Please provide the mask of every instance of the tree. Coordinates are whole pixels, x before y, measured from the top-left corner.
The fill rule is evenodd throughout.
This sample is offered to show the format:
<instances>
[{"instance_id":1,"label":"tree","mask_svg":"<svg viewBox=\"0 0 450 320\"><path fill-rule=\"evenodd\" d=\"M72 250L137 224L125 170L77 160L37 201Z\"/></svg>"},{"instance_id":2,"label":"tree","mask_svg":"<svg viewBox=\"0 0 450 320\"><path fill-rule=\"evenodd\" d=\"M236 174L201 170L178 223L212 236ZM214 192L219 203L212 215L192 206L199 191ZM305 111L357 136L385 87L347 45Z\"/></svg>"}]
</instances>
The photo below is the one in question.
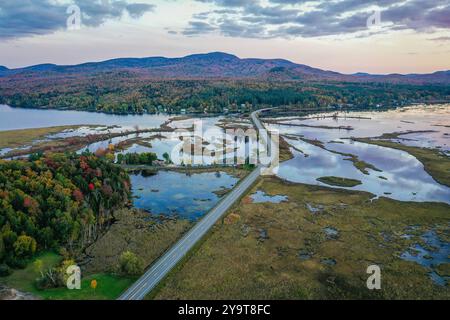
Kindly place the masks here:
<instances>
[{"instance_id":1,"label":"tree","mask_svg":"<svg viewBox=\"0 0 450 320\"><path fill-rule=\"evenodd\" d=\"M112 153L107 153L105 157L106 160L110 162L114 162L115 158L114 154Z\"/></svg>"},{"instance_id":2,"label":"tree","mask_svg":"<svg viewBox=\"0 0 450 320\"><path fill-rule=\"evenodd\" d=\"M66 274L69 267L75 265L75 261L71 259L66 259L68 260L63 260L59 266L53 267L46 270L41 270L41 276L36 279L36 286L40 289L56 288L66 286L68 280L70 275Z\"/></svg>"},{"instance_id":3,"label":"tree","mask_svg":"<svg viewBox=\"0 0 450 320\"><path fill-rule=\"evenodd\" d=\"M33 264L34 271L37 273L41 274L42 277L43 273L43 261L41 259L37 259Z\"/></svg>"},{"instance_id":4,"label":"tree","mask_svg":"<svg viewBox=\"0 0 450 320\"><path fill-rule=\"evenodd\" d=\"M143 269L142 263L141 259L136 256L133 252L129 251L124 251L126 252L123 252L119 260L119 270L122 274L130 276L140 275L142 273Z\"/></svg>"},{"instance_id":5,"label":"tree","mask_svg":"<svg viewBox=\"0 0 450 320\"><path fill-rule=\"evenodd\" d=\"M0 277L4 277L9 276L12 272L11 268L8 265L4 264L0 264Z\"/></svg>"},{"instance_id":6,"label":"tree","mask_svg":"<svg viewBox=\"0 0 450 320\"><path fill-rule=\"evenodd\" d=\"M117 157L117 163L122 164L124 160L124 158L123 154L118 154Z\"/></svg>"},{"instance_id":7,"label":"tree","mask_svg":"<svg viewBox=\"0 0 450 320\"><path fill-rule=\"evenodd\" d=\"M124 163L130 165L147 165L151 166L153 163L153 161L157 160L157 155L154 153L128 153L124 155L119 154L118 157L118 163Z\"/></svg>"},{"instance_id":8,"label":"tree","mask_svg":"<svg viewBox=\"0 0 450 320\"><path fill-rule=\"evenodd\" d=\"M43 154L40 150L38 153L34 153L29 155L29 160L32 161L36 161L42 158Z\"/></svg>"},{"instance_id":9,"label":"tree","mask_svg":"<svg viewBox=\"0 0 450 320\"><path fill-rule=\"evenodd\" d=\"M4 256L5 256L5 252L6 252L3 240L3 238L0 232L0 262L2 261Z\"/></svg>"},{"instance_id":10,"label":"tree","mask_svg":"<svg viewBox=\"0 0 450 320\"><path fill-rule=\"evenodd\" d=\"M33 255L35 253L37 244L36 242L32 237L24 235L20 235L17 239L13 246L16 256L23 258L29 257Z\"/></svg>"},{"instance_id":11,"label":"tree","mask_svg":"<svg viewBox=\"0 0 450 320\"><path fill-rule=\"evenodd\" d=\"M113 210L124 206L130 197L129 176L124 170L103 158L99 158L88 152L79 155L74 153L56 154L47 153L39 158L5 161L0 161L0 262L3 261L11 267L18 267L27 261L25 260L36 252L37 248L54 249L65 247L70 251L81 248L90 243L103 228L107 226L107 222L113 218L112 214Z\"/></svg>"},{"instance_id":12,"label":"tree","mask_svg":"<svg viewBox=\"0 0 450 320\"><path fill-rule=\"evenodd\" d=\"M163 158L165 159L166 164L168 164L172 163L170 156L167 152L163 154Z\"/></svg>"},{"instance_id":13,"label":"tree","mask_svg":"<svg viewBox=\"0 0 450 320\"><path fill-rule=\"evenodd\" d=\"M75 190L74 190L72 194L76 201L81 203L84 199L84 196L82 192L78 189L77 189Z\"/></svg>"},{"instance_id":14,"label":"tree","mask_svg":"<svg viewBox=\"0 0 450 320\"><path fill-rule=\"evenodd\" d=\"M68 268L77 264L76 263L73 259L66 259L68 260L63 260L60 266L55 269L55 270L57 273L61 284L64 285L66 284L69 277L69 276L67 273Z\"/></svg>"}]
</instances>

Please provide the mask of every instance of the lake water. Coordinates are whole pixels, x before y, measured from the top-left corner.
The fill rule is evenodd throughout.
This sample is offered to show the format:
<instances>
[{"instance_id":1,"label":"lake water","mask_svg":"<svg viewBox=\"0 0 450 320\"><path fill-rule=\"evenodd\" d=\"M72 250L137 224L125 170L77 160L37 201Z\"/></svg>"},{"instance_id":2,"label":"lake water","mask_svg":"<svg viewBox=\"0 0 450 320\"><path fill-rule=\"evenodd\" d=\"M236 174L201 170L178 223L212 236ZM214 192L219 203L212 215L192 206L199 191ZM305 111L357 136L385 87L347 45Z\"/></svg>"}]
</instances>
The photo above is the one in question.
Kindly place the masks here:
<instances>
[{"instance_id":1,"label":"lake water","mask_svg":"<svg viewBox=\"0 0 450 320\"><path fill-rule=\"evenodd\" d=\"M200 218L210 210L221 198L213 191L221 191L231 189L236 185L239 179L223 172L212 172L198 173L189 175L184 173L169 171L159 171L153 175L146 175L141 173L131 174L132 192L135 197L134 204L137 208L147 210L153 214L161 215L174 216L195 220Z\"/></svg>"},{"instance_id":2,"label":"lake water","mask_svg":"<svg viewBox=\"0 0 450 320\"><path fill-rule=\"evenodd\" d=\"M283 195L279 195L271 196L260 190L258 190L258 191L250 196L250 199L251 197L253 203L274 203L276 204L288 201L288 197Z\"/></svg>"},{"instance_id":3,"label":"lake water","mask_svg":"<svg viewBox=\"0 0 450 320\"><path fill-rule=\"evenodd\" d=\"M450 150L450 105L423 106L411 107L380 112L360 112L342 113L336 118L334 114L326 113L308 117L304 120L296 120L282 119L281 123L299 125L306 125L312 127L301 127L277 125L271 125L271 127L280 129L285 134L300 134L308 139L317 139L324 142L328 142L338 138L352 137L359 138L380 136L385 133L389 133L413 131L430 131L419 133L401 135L402 140L397 140L406 145L435 148L439 147L445 150ZM349 127L353 130L337 129L328 129L318 128L319 126L336 127Z\"/></svg>"},{"instance_id":4,"label":"lake water","mask_svg":"<svg viewBox=\"0 0 450 320\"><path fill-rule=\"evenodd\" d=\"M345 138L352 137L370 137L379 136L385 133L415 131L419 130L428 132L403 134L398 141L407 145L427 147L439 147L445 152L449 150L450 120L450 105L445 105L428 107L416 107L380 112L354 112L335 117L331 114L314 115L303 120L293 119L282 119L282 123L310 126L304 127L273 124L269 127L278 129L283 134L291 134L308 139L317 139L322 141L326 150L297 139L286 139L290 144L303 152L293 150L295 158L280 165L279 177L294 182L327 186L316 180L325 176L337 176L361 180L362 184L350 189L370 192L377 196L383 196L405 201L437 201L450 203L450 188L439 184L424 170L423 166L417 159L405 152L356 142ZM56 134L48 138L59 138L96 133L103 131L119 132L125 130L133 130L136 125L142 128L155 128L168 121L169 117L165 115L112 115L85 112L24 109L11 108L3 105L0 109L0 130L54 126L91 124L99 127L85 127ZM155 152L161 160L163 153L176 153L181 146L179 138L180 132L161 133L161 137L155 138L156 133L148 133L140 135L140 139L151 144L151 147L136 143L132 143L119 153L136 152ZM368 168L368 174L363 174L344 156L330 151L353 154L382 171L382 173ZM83 148L94 152L99 148L136 138L135 134L94 143ZM201 119L202 131L221 131L217 124L224 118L217 117ZM174 128L190 128L198 119L184 119L168 123ZM217 160L206 155L198 163L213 164ZM326 129L317 126L326 126L330 127L347 126L354 130ZM235 157L233 153L228 153L227 158ZM10 150L0 150L1 155Z\"/></svg>"},{"instance_id":5,"label":"lake water","mask_svg":"<svg viewBox=\"0 0 450 320\"><path fill-rule=\"evenodd\" d=\"M92 125L115 126L119 126L125 129L131 129L135 126L142 128L154 128L159 126L169 119L169 115L115 115L100 113L77 111L68 111L36 109L14 108L4 105L0 105L0 131L9 130L35 128L42 128L55 126L74 125Z\"/></svg>"},{"instance_id":6,"label":"lake water","mask_svg":"<svg viewBox=\"0 0 450 320\"><path fill-rule=\"evenodd\" d=\"M433 130L432 134L407 134L406 137L412 136L411 140L401 141L406 144L430 147L439 147L444 150L448 150L448 134L450 130L447 126L450 120L450 105L408 108L384 112L359 112L348 114L348 118L330 118L328 114L310 118L306 120L282 120L288 124L306 125L315 127L305 127L282 125L270 125L270 127L278 129L281 134L296 135L286 141L302 153L293 149L294 159L281 164L278 176L292 182L329 186L318 181L319 177L336 176L360 180L362 184L356 187L344 189L367 191L379 197L383 196L404 201L429 201L450 203L450 188L436 182L424 169L423 165L414 157L403 151L356 142L345 138L352 137L370 137L379 136L384 133L403 132L410 130ZM369 169L367 175L358 170L347 157L330 151L356 155L360 159L376 167L380 172ZM325 149L295 138L297 136L312 140L317 139L324 144ZM341 126L350 126L353 130L332 129L318 128L318 126L336 127ZM433 140L433 144L428 144L429 140ZM359 116L363 119L354 119Z\"/></svg>"},{"instance_id":7,"label":"lake water","mask_svg":"<svg viewBox=\"0 0 450 320\"><path fill-rule=\"evenodd\" d=\"M435 231L429 231L421 236L424 245L419 244L415 244L407 250L401 254L400 258L407 261L415 262L428 269L430 278L439 285L446 286L450 279L450 277L443 275L442 276L436 271L436 267L443 264L450 264L450 244L441 240ZM410 236L406 234L405 237Z\"/></svg>"},{"instance_id":8,"label":"lake water","mask_svg":"<svg viewBox=\"0 0 450 320\"><path fill-rule=\"evenodd\" d=\"M208 137L211 137L210 133L212 129L216 134L222 130L216 126L217 122L217 118L202 120L203 141L207 144L201 144L202 140L196 141L202 148L197 149L198 154L192 154L191 144L194 144L194 139L191 139L192 132L156 132L142 133L138 135L131 134L101 141L95 142L84 147L77 151L80 153L86 150L94 152L100 149L106 149L110 144L115 145L119 143L129 141L133 142L123 150L116 152L116 156L119 154L151 152L156 154L160 160L163 160L163 154L167 153L175 163L179 165L182 163L196 165L212 165L220 160L211 151L223 150L223 148L219 148L213 143L207 141ZM228 150L224 158L233 160L235 155L232 151ZM178 122L173 122L172 126L177 128ZM140 144L135 141L130 140L140 140L144 145ZM189 153L184 153L183 150L189 150ZM180 140L185 134L186 138ZM187 143L189 147L185 147Z\"/></svg>"}]
</instances>

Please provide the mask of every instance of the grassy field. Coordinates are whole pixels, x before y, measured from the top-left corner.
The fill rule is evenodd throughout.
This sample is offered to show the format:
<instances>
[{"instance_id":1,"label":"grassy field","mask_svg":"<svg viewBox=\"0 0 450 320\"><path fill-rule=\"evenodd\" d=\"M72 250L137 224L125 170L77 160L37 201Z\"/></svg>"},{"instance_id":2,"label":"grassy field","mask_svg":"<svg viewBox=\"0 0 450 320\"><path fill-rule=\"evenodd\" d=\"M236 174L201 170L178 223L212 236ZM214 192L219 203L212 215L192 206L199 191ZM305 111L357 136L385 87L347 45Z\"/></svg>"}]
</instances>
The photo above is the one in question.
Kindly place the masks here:
<instances>
[{"instance_id":1,"label":"grassy field","mask_svg":"<svg viewBox=\"0 0 450 320\"><path fill-rule=\"evenodd\" d=\"M98 131L98 134L75 136L64 139L45 140L28 146L26 150L14 149L2 157L16 157L38 152L56 152L76 151L92 143L135 134L137 135L143 133L159 132L166 129L154 128L152 129L145 129L134 131L126 131L111 133L104 130ZM87 127L84 125L82 126L70 126L49 128L20 130L0 132L4 136L0 136L0 148L3 146L18 147L28 143L29 144L35 140L40 138L44 138L47 134L60 132L65 129L74 129L80 127ZM88 127L98 127L93 124Z\"/></svg>"},{"instance_id":2,"label":"grassy field","mask_svg":"<svg viewBox=\"0 0 450 320\"><path fill-rule=\"evenodd\" d=\"M35 269L32 262L27 265L26 269L19 270L15 270L10 276L6 277L0 277L0 283L2 283L9 287L15 288L22 291L29 292L35 294L38 292L34 284L36 279L40 276L39 271ZM55 253L51 252L45 252L34 258L33 262L38 259L42 261L44 270L57 265L61 262L62 258L61 256Z\"/></svg>"},{"instance_id":3,"label":"grassy field","mask_svg":"<svg viewBox=\"0 0 450 320\"><path fill-rule=\"evenodd\" d=\"M291 146L286 142L284 138L280 136L279 141L279 161L282 162L289 160L293 158L293 155L290 149L291 149Z\"/></svg>"},{"instance_id":4,"label":"grassy field","mask_svg":"<svg viewBox=\"0 0 450 320\"><path fill-rule=\"evenodd\" d=\"M415 243L421 243L421 235L428 230L434 230L443 241L449 242L448 225L449 206L445 204L401 202L385 198L370 201L371 195L363 192L357 192L286 183L276 178L266 178L254 187L250 194L260 189L269 195L281 194L290 197L288 202L276 204L266 203L255 204L247 197L230 211L234 217L216 225L211 233L203 242L175 272L171 274L149 298L164 299L407 299L450 298L450 288L437 285L430 279L429 270L416 263L405 261L398 257ZM367 267L374 264L380 265L382 272L382 290L371 291L366 288ZM437 271L444 272L449 268L442 264ZM330 236L326 230L335 230Z\"/></svg>"},{"instance_id":5,"label":"grassy field","mask_svg":"<svg viewBox=\"0 0 450 320\"><path fill-rule=\"evenodd\" d=\"M149 219L149 214L138 210L130 210L124 209L115 213L116 221L105 234L92 245L85 250L85 255L79 258L84 269L88 274L105 273L114 273L118 264L120 255L126 251L131 251L143 260L144 265L147 266L160 256L191 227L191 223L186 220L165 220L157 221Z\"/></svg>"},{"instance_id":6,"label":"grassy field","mask_svg":"<svg viewBox=\"0 0 450 320\"><path fill-rule=\"evenodd\" d=\"M316 180L325 184L333 186L348 187L354 187L358 185L360 185L363 183L359 180L351 179L340 177L335 177L333 176L329 177L321 177Z\"/></svg>"},{"instance_id":7,"label":"grassy field","mask_svg":"<svg viewBox=\"0 0 450 320\"><path fill-rule=\"evenodd\" d=\"M243 167L239 168L233 167L213 166L211 167L205 167L199 168L193 167L179 168L171 169L169 168L167 169L172 170L176 172L185 173L189 173L194 174L212 172L224 172L234 177L241 179L245 178L250 172L251 172L252 168L246 169Z\"/></svg>"},{"instance_id":8,"label":"grassy field","mask_svg":"<svg viewBox=\"0 0 450 320\"><path fill-rule=\"evenodd\" d=\"M102 273L88 276L82 279L81 290L69 290L66 288L51 289L43 291L38 291L37 294L44 299L55 300L114 300L133 283L138 279L136 278L128 278L110 274ZM91 288L90 284L92 280L97 280L97 285L96 289Z\"/></svg>"},{"instance_id":9,"label":"grassy field","mask_svg":"<svg viewBox=\"0 0 450 320\"><path fill-rule=\"evenodd\" d=\"M57 133L61 132L65 130L74 129L81 127L82 126L59 126L55 127L39 128L18 130L4 131L0 131L0 148L12 148L19 147L31 144L34 140L41 139L48 135Z\"/></svg>"}]
</instances>

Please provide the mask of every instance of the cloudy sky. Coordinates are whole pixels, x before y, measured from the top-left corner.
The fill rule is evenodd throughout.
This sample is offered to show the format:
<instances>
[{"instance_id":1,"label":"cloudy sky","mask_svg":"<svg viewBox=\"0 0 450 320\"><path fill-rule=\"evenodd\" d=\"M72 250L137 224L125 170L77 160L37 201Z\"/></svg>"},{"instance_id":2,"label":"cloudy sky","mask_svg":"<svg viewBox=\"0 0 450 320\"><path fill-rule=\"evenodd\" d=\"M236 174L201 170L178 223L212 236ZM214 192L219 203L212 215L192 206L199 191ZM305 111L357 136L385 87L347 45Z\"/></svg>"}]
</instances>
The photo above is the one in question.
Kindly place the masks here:
<instances>
[{"instance_id":1,"label":"cloudy sky","mask_svg":"<svg viewBox=\"0 0 450 320\"><path fill-rule=\"evenodd\" d=\"M283 58L320 68L348 73L359 72L384 73L422 73L450 69L450 0L221 0L0 0L0 64L11 68L43 63L72 64L121 57L169 56L176 57L194 53L221 51L235 54L240 57Z\"/></svg>"}]
</instances>

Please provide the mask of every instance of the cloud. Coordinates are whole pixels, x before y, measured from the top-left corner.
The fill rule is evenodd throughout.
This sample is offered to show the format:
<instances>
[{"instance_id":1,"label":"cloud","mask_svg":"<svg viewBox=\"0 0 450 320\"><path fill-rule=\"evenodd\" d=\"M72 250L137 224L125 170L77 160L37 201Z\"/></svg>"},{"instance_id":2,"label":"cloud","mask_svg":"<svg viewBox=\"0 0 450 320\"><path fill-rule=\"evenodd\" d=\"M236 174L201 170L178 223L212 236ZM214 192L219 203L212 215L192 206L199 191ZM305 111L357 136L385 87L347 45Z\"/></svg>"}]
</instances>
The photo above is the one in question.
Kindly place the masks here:
<instances>
[{"instance_id":1,"label":"cloud","mask_svg":"<svg viewBox=\"0 0 450 320\"><path fill-rule=\"evenodd\" d=\"M150 12L154 10L155 6L150 4L138 3L133 3L126 5L126 9L132 18L137 19L143 16L146 12Z\"/></svg>"},{"instance_id":2,"label":"cloud","mask_svg":"<svg viewBox=\"0 0 450 320\"><path fill-rule=\"evenodd\" d=\"M186 28L183 32L183 34L188 35L196 34L201 33L201 34L216 30L216 29L207 23L200 21L190 21L189 23L189 27Z\"/></svg>"},{"instance_id":3,"label":"cloud","mask_svg":"<svg viewBox=\"0 0 450 320\"><path fill-rule=\"evenodd\" d=\"M427 40L433 41L436 41L441 42L450 41L450 36L443 36L441 37L431 38Z\"/></svg>"},{"instance_id":4,"label":"cloud","mask_svg":"<svg viewBox=\"0 0 450 320\"><path fill-rule=\"evenodd\" d=\"M205 3L213 3L219 6L226 7L241 7L250 4L258 2L258 0L197 0L197 1Z\"/></svg>"},{"instance_id":5,"label":"cloud","mask_svg":"<svg viewBox=\"0 0 450 320\"><path fill-rule=\"evenodd\" d=\"M75 0L70 3L61 1L47 0L24 0L20 1L0 0L0 39L7 39L24 37L28 36L48 34L66 28L68 15L66 11L70 4L76 4L81 10L82 24L86 26L97 27L101 25L105 22L112 19L120 19L126 12L135 19L140 17L147 12L153 11L155 6L151 4L140 3L124 0Z\"/></svg>"},{"instance_id":6,"label":"cloud","mask_svg":"<svg viewBox=\"0 0 450 320\"><path fill-rule=\"evenodd\" d=\"M194 15L184 33L193 36L207 33L216 32L226 36L257 38L273 38L314 37L353 34L358 37L367 36L390 30L413 30L417 32L429 32L450 29L450 5L448 0L338 0L330 1L302 0L231 0L196 0L196 1L210 4L216 9ZM375 32L367 28L367 20L377 10L381 15L381 26L383 30ZM202 24L195 24L201 19Z\"/></svg>"}]
</instances>

